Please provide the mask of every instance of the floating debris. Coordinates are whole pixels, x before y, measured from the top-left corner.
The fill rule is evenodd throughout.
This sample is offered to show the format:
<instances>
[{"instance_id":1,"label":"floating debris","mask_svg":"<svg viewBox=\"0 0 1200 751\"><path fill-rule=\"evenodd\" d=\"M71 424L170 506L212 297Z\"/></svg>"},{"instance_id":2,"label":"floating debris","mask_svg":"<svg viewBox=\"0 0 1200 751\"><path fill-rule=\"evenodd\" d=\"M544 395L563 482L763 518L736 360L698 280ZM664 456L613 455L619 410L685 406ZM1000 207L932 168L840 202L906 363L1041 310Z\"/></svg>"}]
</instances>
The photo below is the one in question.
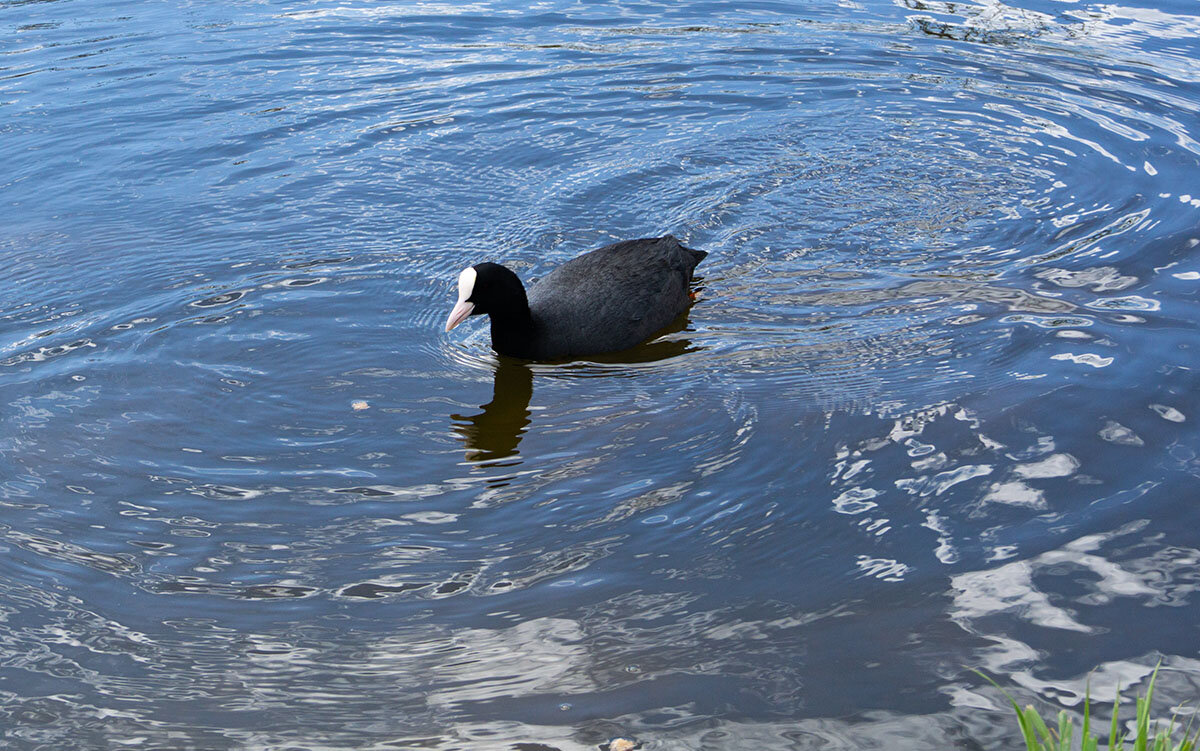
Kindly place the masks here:
<instances>
[{"instance_id":1,"label":"floating debris","mask_svg":"<svg viewBox=\"0 0 1200 751\"><path fill-rule=\"evenodd\" d=\"M368 402L362 400L359 400L352 402L352 409L357 410L355 411L365 410L369 408Z\"/></svg>"}]
</instances>

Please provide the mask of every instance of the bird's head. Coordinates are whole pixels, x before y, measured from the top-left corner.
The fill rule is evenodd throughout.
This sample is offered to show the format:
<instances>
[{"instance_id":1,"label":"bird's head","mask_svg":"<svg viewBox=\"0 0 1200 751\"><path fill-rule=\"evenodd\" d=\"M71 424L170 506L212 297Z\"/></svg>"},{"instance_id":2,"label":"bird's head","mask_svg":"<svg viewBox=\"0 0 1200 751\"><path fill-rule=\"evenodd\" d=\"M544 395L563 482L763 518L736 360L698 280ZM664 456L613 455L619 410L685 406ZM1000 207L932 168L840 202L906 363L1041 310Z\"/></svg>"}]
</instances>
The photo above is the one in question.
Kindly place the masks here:
<instances>
[{"instance_id":1,"label":"bird's head","mask_svg":"<svg viewBox=\"0 0 1200 751\"><path fill-rule=\"evenodd\" d=\"M447 320L445 328L447 333L472 315L486 314L493 315L518 314L529 310L523 285L516 274L502 265L486 262L463 269L458 278L458 299Z\"/></svg>"}]
</instances>

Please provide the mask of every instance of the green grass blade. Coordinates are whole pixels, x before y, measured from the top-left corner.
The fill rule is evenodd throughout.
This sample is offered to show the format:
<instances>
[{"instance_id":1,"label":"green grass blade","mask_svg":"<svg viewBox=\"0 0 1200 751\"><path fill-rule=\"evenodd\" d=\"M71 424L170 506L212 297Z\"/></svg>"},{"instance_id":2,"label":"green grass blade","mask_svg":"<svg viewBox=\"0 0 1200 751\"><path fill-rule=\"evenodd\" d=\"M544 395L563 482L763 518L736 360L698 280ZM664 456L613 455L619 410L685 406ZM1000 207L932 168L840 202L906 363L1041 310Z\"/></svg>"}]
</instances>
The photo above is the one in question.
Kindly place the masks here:
<instances>
[{"instance_id":1,"label":"green grass blade","mask_svg":"<svg viewBox=\"0 0 1200 751\"><path fill-rule=\"evenodd\" d=\"M1118 751L1124 749L1124 742L1123 737L1118 736L1119 724L1118 720L1120 699L1120 687L1118 681L1112 717L1109 744L1109 751Z\"/></svg>"},{"instance_id":2,"label":"green grass blade","mask_svg":"<svg viewBox=\"0 0 1200 751\"><path fill-rule=\"evenodd\" d=\"M1072 745L1074 726L1065 710L1060 710L1059 715L1058 742L1058 748L1062 751L1070 751Z\"/></svg>"},{"instance_id":3,"label":"green grass blade","mask_svg":"<svg viewBox=\"0 0 1200 751\"><path fill-rule=\"evenodd\" d=\"M971 670L996 688L1005 698L1010 704L1017 718L1023 739L1025 740L1027 751L1039 751L1037 740L1032 728L1028 724L1022 710L1012 697L995 681L983 672L976 669Z\"/></svg>"},{"instance_id":4,"label":"green grass blade","mask_svg":"<svg viewBox=\"0 0 1200 751\"><path fill-rule=\"evenodd\" d=\"M1178 751L1195 751L1197 745L1197 741L1200 740L1200 730L1198 730L1196 734L1192 735L1185 734L1184 738L1180 743ZM1189 730L1191 725L1189 721Z\"/></svg>"},{"instance_id":5,"label":"green grass blade","mask_svg":"<svg viewBox=\"0 0 1200 751\"><path fill-rule=\"evenodd\" d=\"M1179 745L1178 751L1193 751L1196 745L1197 738L1200 737L1200 730L1193 736L1192 731L1193 725L1196 718L1196 713L1194 710L1186 727L1183 731L1183 737Z\"/></svg>"},{"instance_id":6,"label":"green grass blade","mask_svg":"<svg viewBox=\"0 0 1200 751\"><path fill-rule=\"evenodd\" d=\"M1088 740L1090 737L1090 677L1085 687L1085 696L1083 718L1081 733L1081 750L1086 751Z\"/></svg>"},{"instance_id":7,"label":"green grass blade","mask_svg":"<svg viewBox=\"0 0 1200 751\"><path fill-rule=\"evenodd\" d=\"M1136 723L1136 729L1134 743L1134 751L1146 751L1147 745L1149 714L1149 704L1144 697L1137 698Z\"/></svg>"},{"instance_id":8,"label":"green grass blade","mask_svg":"<svg viewBox=\"0 0 1200 751\"><path fill-rule=\"evenodd\" d=\"M1161 727L1158 722L1155 723L1154 742L1154 749L1157 751L1173 751L1173 735L1177 722L1177 714L1173 713L1165 728Z\"/></svg>"},{"instance_id":9,"label":"green grass blade","mask_svg":"<svg viewBox=\"0 0 1200 751\"><path fill-rule=\"evenodd\" d=\"M1134 751L1147 751L1147 742L1149 738L1149 717L1154 688L1161 661L1160 661L1153 672L1147 688L1147 692L1144 698L1139 697L1137 701L1137 733L1134 747Z\"/></svg>"},{"instance_id":10,"label":"green grass blade","mask_svg":"<svg viewBox=\"0 0 1200 751\"><path fill-rule=\"evenodd\" d=\"M1032 705L1027 705L1026 710L1027 719L1032 726L1036 728L1042 737L1044 746L1051 749L1055 747L1054 737L1045 723Z\"/></svg>"}]
</instances>

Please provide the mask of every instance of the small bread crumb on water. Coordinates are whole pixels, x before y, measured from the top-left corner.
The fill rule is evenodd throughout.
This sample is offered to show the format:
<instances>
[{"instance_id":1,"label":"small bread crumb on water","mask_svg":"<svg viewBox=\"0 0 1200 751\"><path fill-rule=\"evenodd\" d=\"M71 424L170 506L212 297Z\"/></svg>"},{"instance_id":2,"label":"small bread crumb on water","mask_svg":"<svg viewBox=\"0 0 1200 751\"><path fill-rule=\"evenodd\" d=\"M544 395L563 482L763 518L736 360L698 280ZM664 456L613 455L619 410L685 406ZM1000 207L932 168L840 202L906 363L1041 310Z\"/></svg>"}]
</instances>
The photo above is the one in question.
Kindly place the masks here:
<instances>
[{"instance_id":1,"label":"small bread crumb on water","mask_svg":"<svg viewBox=\"0 0 1200 751\"><path fill-rule=\"evenodd\" d=\"M609 743L608 751L632 751L639 746L635 741L624 738L616 738Z\"/></svg>"},{"instance_id":2,"label":"small bread crumb on water","mask_svg":"<svg viewBox=\"0 0 1200 751\"><path fill-rule=\"evenodd\" d=\"M367 402L363 400L360 400L352 402L352 409L357 411L361 410L365 410L369 408L369 406Z\"/></svg>"}]
</instances>

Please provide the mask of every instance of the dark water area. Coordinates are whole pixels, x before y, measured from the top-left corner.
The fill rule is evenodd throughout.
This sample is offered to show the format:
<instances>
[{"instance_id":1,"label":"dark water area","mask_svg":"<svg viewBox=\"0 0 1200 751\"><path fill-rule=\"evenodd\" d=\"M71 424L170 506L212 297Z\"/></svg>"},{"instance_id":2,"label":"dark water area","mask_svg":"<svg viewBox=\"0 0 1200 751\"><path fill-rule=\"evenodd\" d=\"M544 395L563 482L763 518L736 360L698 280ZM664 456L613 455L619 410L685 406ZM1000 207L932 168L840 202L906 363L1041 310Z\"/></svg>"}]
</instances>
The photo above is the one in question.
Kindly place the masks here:
<instances>
[{"instance_id":1,"label":"dark water area","mask_svg":"<svg viewBox=\"0 0 1200 751\"><path fill-rule=\"evenodd\" d=\"M984 668L1023 701L1078 712L1087 681L1097 696L1138 692L1161 659L1156 715L1200 698L1200 332L1200 7L1193 1L835 2L130 3L0 1L0 737L9 749L593 749L621 734L655 749L1019 748L1001 696L966 668ZM636 351L586 362L530 365L496 358L481 320L441 333L461 267L501 260L527 280L608 241L668 233L710 254L699 269L698 302L679 326Z\"/></svg>"}]
</instances>

